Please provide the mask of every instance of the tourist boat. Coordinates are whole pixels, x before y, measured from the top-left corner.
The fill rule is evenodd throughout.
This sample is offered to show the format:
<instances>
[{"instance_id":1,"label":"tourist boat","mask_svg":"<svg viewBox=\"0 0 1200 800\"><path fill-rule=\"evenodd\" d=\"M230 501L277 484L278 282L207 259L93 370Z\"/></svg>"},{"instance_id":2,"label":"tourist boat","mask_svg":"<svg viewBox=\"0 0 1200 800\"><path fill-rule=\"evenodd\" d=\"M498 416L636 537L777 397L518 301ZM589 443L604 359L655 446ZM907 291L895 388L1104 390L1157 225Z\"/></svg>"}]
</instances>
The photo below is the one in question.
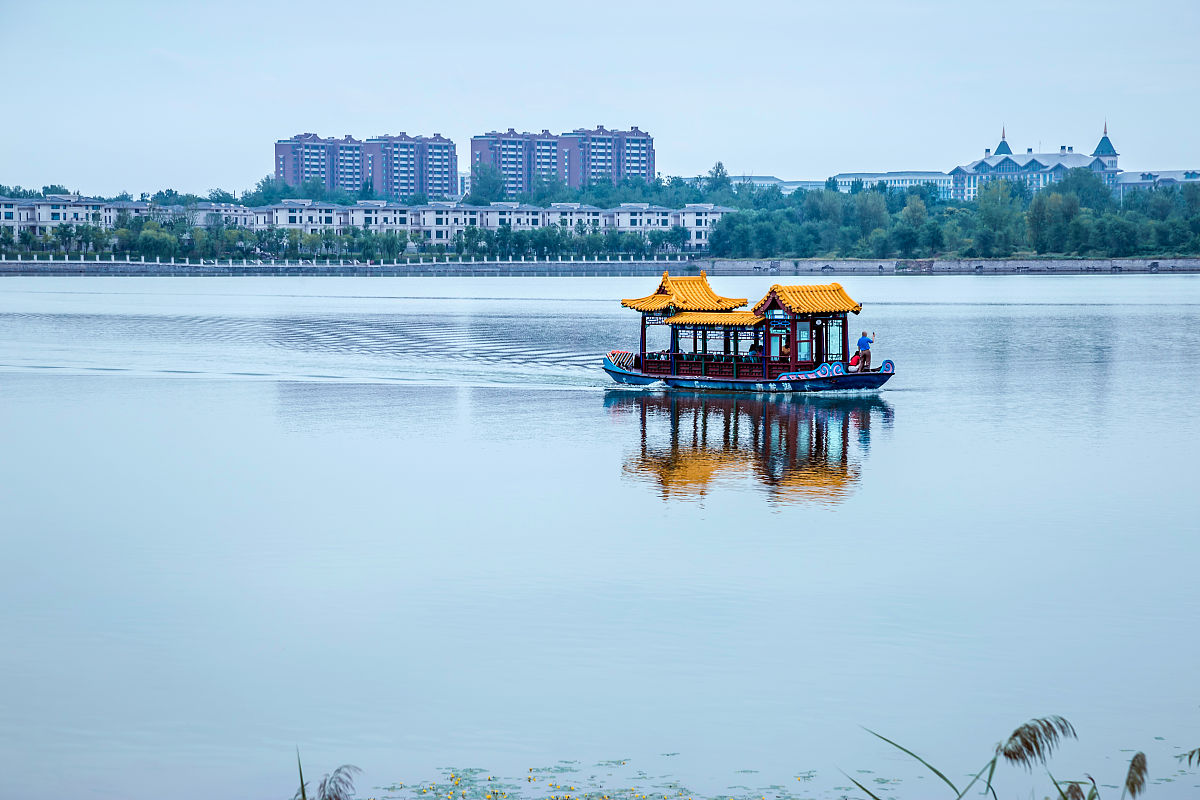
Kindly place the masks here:
<instances>
[{"instance_id":1,"label":"tourist boat","mask_svg":"<svg viewBox=\"0 0 1200 800\"><path fill-rule=\"evenodd\" d=\"M611 351L604 357L603 368L618 383L643 386L659 383L678 389L768 392L801 392L879 389L895 372L893 361L885 360L872 370L860 371L850 364L847 314L861 312L861 305L850 298L840 284L788 286L774 285L762 299L746 312L747 299L722 297L713 291L704 272L697 276L671 276L665 271L657 291L647 297L621 300L622 306L641 312L641 336L639 352ZM666 350L647 351L647 326L667 325L671 336Z\"/></svg>"}]
</instances>

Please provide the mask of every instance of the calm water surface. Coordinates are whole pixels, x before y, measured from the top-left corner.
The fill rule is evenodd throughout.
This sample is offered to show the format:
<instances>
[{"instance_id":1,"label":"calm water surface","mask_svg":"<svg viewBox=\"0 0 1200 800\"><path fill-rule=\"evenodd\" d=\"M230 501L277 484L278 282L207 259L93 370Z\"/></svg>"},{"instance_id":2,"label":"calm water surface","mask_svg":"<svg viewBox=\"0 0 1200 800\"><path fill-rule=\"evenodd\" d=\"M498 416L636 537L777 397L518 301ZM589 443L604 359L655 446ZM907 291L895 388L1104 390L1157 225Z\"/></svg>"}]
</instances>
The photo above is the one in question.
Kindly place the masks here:
<instances>
[{"instance_id":1,"label":"calm water surface","mask_svg":"<svg viewBox=\"0 0 1200 800\"><path fill-rule=\"evenodd\" d=\"M1200 745L1197 494L1200 278L1159 276L846 278L842 283L866 308L851 326L877 332L876 359L893 358L899 373L877 396L795 400L615 389L598 367L601 352L636 345L637 317L615 301L651 292L655 279L6 279L0 283L0 610L0 798L290 797L297 744L311 774L348 761L362 766L361 797L404 794L376 787L435 779L444 767L477 767L513 779L534 798L555 792L524 781L530 768L561 767L572 786L659 787L675 779L709 796L855 796L840 768L892 798L942 796L909 762L857 726L865 724L917 749L954 777L979 769L995 743L1028 717L1062 713L1081 733L1055 760L1055 775L1119 783L1132 747L1149 753L1154 797L1195 797L1200 779L1170 756ZM719 293L758 299L772 280L714 278ZM1005 770L1008 796L1030 797L1029 777Z\"/></svg>"}]
</instances>

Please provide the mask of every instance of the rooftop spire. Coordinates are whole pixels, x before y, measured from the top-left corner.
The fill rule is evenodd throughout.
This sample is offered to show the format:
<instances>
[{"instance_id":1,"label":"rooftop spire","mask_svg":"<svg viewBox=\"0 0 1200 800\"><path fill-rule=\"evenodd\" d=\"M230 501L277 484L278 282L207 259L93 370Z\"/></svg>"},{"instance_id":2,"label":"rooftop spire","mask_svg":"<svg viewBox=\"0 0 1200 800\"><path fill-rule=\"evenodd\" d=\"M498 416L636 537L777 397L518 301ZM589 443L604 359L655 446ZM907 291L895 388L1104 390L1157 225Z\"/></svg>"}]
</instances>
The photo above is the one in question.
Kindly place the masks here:
<instances>
[{"instance_id":1,"label":"rooftop spire","mask_svg":"<svg viewBox=\"0 0 1200 800\"><path fill-rule=\"evenodd\" d=\"M1107 132L1107 120L1105 120L1104 125L1102 138L1097 145L1092 155L1095 156L1106 156L1115 157L1119 155L1112 144Z\"/></svg>"},{"instance_id":2,"label":"rooftop spire","mask_svg":"<svg viewBox=\"0 0 1200 800\"><path fill-rule=\"evenodd\" d=\"M1006 127L1002 125L1002 136L1001 141L996 148L995 155L1011 155L1012 151L1006 141Z\"/></svg>"}]
</instances>

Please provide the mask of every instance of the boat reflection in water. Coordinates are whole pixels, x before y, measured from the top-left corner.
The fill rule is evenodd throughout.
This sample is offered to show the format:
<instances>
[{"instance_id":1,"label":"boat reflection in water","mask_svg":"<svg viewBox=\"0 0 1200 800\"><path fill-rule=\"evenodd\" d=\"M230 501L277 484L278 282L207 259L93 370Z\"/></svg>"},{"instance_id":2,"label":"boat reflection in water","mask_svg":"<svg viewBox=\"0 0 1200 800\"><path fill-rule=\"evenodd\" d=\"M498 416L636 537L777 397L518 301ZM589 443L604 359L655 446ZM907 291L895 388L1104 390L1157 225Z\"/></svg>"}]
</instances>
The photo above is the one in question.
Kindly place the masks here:
<instances>
[{"instance_id":1,"label":"boat reflection in water","mask_svg":"<svg viewBox=\"0 0 1200 800\"><path fill-rule=\"evenodd\" d=\"M671 497L700 498L714 485L750 483L762 489L773 502L838 504L853 492L861 478L861 463L869 450L872 431L891 427L894 417L892 407L876 396L836 397L745 395L670 392L648 393L615 390L606 392L605 404L611 413L637 416L640 427L640 445L624 463L625 475L657 485L664 500Z\"/></svg>"}]
</instances>

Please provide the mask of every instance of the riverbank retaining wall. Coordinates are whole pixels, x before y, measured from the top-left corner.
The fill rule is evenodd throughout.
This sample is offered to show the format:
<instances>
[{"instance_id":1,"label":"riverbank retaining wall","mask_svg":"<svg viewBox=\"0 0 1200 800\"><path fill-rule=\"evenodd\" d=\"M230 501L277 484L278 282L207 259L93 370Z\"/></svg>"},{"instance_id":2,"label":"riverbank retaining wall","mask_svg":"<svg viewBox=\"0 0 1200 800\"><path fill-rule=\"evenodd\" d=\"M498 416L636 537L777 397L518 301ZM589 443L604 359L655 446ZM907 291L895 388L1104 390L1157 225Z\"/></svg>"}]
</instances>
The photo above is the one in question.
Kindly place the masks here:
<instances>
[{"instance_id":1,"label":"riverbank retaining wall","mask_svg":"<svg viewBox=\"0 0 1200 800\"><path fill-rule=\"evenodd\" d=\"M982 275L1177 274L1200 273L1200 258L1122 259L999 259L923 260L773 259L751 260L712 259L666 260L529 260L505 261L431 260L369 264L343 260L270 261L233 259L188 263L165 260L158 261L94 259L0 259L0 276L126 276L157 277L324 276L359 277L452 276L655 276L667 271L677 274L695 274L704 269L713 276L764 275L815 277L846 275L928 275L951 274Z\"/></svg>"}]
</instances>

